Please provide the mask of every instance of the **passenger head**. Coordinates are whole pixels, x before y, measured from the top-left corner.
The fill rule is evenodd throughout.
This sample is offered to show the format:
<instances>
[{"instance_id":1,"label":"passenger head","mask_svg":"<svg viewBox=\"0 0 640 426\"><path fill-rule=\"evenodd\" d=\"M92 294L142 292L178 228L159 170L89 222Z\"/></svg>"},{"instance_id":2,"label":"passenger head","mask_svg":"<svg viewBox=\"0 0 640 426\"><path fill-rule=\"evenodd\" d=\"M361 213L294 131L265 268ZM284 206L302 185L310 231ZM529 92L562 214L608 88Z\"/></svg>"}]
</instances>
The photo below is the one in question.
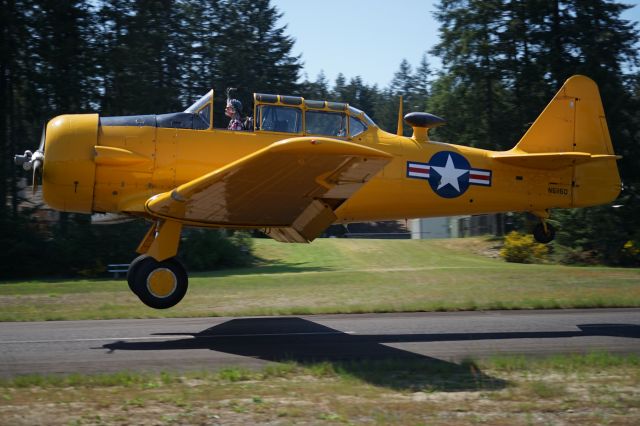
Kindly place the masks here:
<instances>
[{"instance_id":1,"label":"passenger head","mask_svg":"<svg viewBox=\"0 0 640 426\"><path fill-rule=\"evenodd\" d=\"M239 100L235 99L228 99L227 102L225 110L225 115L229 117L231 117L236 114L242 114L242 104Z\"/></svg>"}]
</instances>

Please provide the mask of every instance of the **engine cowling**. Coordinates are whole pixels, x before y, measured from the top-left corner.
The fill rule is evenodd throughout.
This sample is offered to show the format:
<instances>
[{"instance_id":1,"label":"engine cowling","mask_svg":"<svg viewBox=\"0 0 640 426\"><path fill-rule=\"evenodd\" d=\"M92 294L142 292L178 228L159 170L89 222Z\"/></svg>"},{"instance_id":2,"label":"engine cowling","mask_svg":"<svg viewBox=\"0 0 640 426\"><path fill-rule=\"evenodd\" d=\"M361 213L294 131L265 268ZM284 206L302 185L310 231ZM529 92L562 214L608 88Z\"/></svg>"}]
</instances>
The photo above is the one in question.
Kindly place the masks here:
<instances>
[{"instance_id":1,"label":"engine cowling","mask_svg":"<svg viewBox=\"0 0 640 426\"><path fill-rule=\"evenodd\" d=\"M43 178L43 198L49 206L60 211L84 213L91 213L93 205L93 195L95 179L95 152L94 148L97 144L99 118L98 114L80 114L78 115L61 115L50 120L47 126L44 153Z\"/></svg>"}]
</instances>

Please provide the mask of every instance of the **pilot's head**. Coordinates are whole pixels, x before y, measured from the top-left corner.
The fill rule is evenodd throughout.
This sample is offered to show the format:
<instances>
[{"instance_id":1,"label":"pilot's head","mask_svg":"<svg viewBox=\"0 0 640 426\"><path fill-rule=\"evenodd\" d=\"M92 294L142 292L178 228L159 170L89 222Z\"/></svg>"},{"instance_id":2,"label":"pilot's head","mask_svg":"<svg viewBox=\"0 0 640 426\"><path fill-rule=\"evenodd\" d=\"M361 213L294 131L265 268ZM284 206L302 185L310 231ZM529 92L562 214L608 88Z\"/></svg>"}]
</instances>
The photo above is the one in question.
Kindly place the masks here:
<instances>
[{"instance_id":1,"label":"pilot's head","mask_svg":"<svg viewBox=\"0 0 640 426\"><path fill-rule=\"evenodd\" d=\"M241 114L242 112L242 104L239 100L235 99L228 99L227 102L225 110L225 114L227 117L231 117L236 114Z\"/></svg>"}]
</instances>

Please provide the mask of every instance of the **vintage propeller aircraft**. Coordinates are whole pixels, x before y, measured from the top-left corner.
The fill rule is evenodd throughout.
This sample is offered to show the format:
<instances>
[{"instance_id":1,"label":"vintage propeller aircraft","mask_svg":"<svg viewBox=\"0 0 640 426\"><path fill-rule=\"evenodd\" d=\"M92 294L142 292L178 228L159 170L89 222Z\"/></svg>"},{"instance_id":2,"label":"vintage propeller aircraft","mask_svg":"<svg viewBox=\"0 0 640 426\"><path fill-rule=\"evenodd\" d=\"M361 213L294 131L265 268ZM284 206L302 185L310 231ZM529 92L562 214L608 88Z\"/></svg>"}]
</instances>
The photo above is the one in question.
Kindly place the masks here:
<instances>
[{"instance_id":1,"label":"vintage propeller aircraft","mask_svg":"<svg viewBox=\"0 0 640 426\"><path fill-rule=\"evenodd\" d=\"M513 211L529 211L541 219L533 234L542 242L549 242L555 233L546 221L549 209L591 206L614 201L622 187L597 84L584 75L569 78L520 141L509 151L497 152L431 141L427 131L445 121L428 113L412 112L403 118L413 129L413 137L401 137L401 111L398 120L398 136L381 130L365 113L344 103L309 100L293 96L254 94L253 115L256 129L237 131L213 128L213 90L181 113L101 118L98 114L62 115L48 121L39 149L14 158L17 163L36 174L42 172L43 198L50 207L63 211L84 213L109 212L143 217L153 222L136 251L141 255L131 262L127 277L131 289L146 305L161 309L176 305L187 292L188 274L176 257L183 226L261 229L277 241L303 243L316 239L330 224Z\"/></svg>"}]
</instances>

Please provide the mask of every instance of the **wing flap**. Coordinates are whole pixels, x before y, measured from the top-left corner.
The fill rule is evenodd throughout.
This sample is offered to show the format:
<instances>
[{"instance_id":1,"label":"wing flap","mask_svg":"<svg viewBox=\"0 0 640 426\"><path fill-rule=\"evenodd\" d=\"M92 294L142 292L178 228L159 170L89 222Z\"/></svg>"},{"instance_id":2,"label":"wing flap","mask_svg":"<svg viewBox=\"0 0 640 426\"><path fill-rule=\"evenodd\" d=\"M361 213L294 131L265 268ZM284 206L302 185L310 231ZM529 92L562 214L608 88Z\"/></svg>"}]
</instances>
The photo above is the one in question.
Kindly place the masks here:
<instances>
[{"instance_id":1,"label":"wing flap","mask_svg":"<svg viewBox=\"0 0 640 426\"><path fill-rule=\"evenodd\" d=\"M188 223L198 225L269 228L270 235L279 240L299 242L312 240L336 219L332 210L346 200L381 170L391 159L391 155L378 150L343 141L326 138L293 138L279 142L201 177L184 184L171 191L156 196L147 201L146 210L151 214L159 217L176 219Z\"/></svg>"},{"instance_id":2,"label":"wing flap","mask_svg":"<svg viewBox=\"0 0 640 426\"><path fill-rule=\"evenodd\" d=\"M329 225L335 221L336 216L332 208L328 205L318 200L314 200L296 219L291 226L283 227L278 227L265 229L265 233L275 240L282 242L292 242L303 243L311 241L321 234Z\"/></svg>"}]
</instances>

